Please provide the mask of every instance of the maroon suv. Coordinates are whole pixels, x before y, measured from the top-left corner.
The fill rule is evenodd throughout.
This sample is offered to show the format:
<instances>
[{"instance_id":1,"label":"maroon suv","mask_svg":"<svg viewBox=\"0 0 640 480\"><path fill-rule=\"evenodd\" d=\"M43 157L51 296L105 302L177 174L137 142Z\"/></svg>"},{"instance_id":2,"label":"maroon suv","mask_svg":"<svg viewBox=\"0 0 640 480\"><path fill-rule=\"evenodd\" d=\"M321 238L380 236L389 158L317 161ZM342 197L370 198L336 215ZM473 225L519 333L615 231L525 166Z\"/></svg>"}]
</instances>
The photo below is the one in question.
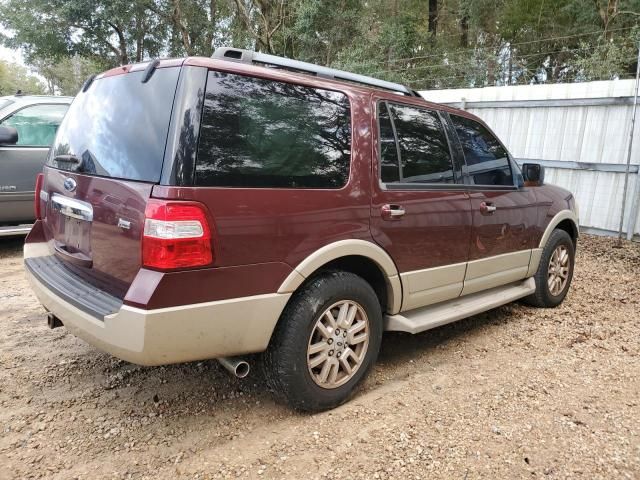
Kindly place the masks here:
<instances>
[{"instance_id":1,"label":"maroon suv","mask_svg":"<svg viewBox=\"0 0 640 480\"><path fill-rule=\"evenodd\" d=\"M218 49L214 57L158 61L116 68L86 81L60 127L36 191L37 220L25 243L25 265L32 287L49 314L50 326L61 326L99 348L133 363L152 365L216 358L241 375L247 372L242 355L261 352L269 386L295 408L309 410L332 408L345 400L375 362L384 330L418 333L518 299L543 308L562 302L571 283L578 230L577 208L571 192L543 183L543 168L531 163L521 170L489 128L473 114L427 102L402 85L277 57L234 49Z\"/></svg>"}]
</instances>

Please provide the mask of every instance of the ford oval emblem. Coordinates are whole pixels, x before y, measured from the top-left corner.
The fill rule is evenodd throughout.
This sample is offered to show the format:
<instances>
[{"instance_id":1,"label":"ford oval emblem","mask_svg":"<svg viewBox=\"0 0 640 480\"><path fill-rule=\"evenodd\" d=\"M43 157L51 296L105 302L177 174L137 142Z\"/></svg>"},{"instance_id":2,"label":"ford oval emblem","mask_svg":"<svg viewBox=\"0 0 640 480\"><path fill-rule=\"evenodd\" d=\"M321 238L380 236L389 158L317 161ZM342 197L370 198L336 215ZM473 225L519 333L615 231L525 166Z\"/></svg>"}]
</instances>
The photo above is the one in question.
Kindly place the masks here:
<instances>
[{"instance_id":1,"label":"ford oval emblem","mask_svg":"<svg viewBox=\"0 0 640 480\"><path fill-rule=\"evenodd\" d=\"M76 189L77 185L77 183L74 179L69 177L65 179L63 185L66 191L72 192Z\"/></svg>"}]
</instances>

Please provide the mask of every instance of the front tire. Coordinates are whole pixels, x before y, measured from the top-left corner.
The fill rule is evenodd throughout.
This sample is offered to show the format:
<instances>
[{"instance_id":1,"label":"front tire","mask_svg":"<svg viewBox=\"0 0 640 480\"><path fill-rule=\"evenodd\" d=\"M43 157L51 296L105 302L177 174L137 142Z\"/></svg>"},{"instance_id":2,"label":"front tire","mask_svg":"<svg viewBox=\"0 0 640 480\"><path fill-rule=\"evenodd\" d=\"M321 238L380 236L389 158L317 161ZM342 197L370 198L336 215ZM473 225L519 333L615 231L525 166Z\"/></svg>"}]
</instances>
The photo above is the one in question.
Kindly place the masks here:
<instances>
[{"instance_id":1,"label":"front tire","mask_svg":"<svg viewBox=\"0 0 640 480\"><path fill-rule=\"evenodd\" d=\"M552 233L543 251L537 271L534 277L537 290L531 295L524 298L524 302L530 305L543 308L552 308L562 303L567 294L572 280L575 261L575 247L572 239L565 230L556 229Z\"/></svg>"},{"instance_id":2,"label":"front tire","mask_svg":"<svg viewBox=\"0 0 640 480\"><path fill-rule=\"evenodd\" d=\"M265 376L270 387L277 396L296 409L304 411L319 411L333 408L345 402L364 378L377 358L382 336L382 311L375 291L364 279L352 273L339 271L330 271L313 278L294 295L283 313L264 358Z\"/></svg>"}]
</instances>

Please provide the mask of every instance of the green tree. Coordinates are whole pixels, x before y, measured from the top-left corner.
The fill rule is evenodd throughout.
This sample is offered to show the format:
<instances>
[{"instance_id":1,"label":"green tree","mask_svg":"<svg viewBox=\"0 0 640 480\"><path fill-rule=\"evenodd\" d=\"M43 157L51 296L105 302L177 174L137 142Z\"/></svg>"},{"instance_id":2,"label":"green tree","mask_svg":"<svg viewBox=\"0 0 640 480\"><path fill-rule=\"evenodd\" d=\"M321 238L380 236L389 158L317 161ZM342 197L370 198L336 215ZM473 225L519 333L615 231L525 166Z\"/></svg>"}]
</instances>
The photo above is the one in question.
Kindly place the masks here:
<instances>
[{"instance_id":1,"label":"green tree","mask_svg":"<svg viewBox=\"0 0 640 480\"><path fill-rule=\"evenodd\" d=\"M44 86L37 77L30 75L26 68L14 63L9 63L4 61L0 61L0 96L12 95L20 91L24 94L44 94L45 90Z\"/></svg>"},{"instance_id":2,"label":"green tree","mask_svg":"<svg viewBox=\"0 0 640 480\"><path fill-rule=\"evenodd\" d=\"M106 69L106 65L92 58L76 55L72 57L65 57L58 59L39 59L35 62L35 66L39 73L45 78L47 85L47 90L49 94L58 94L72 96L76 95L85 80L90 76Z\"/></svg>"}]
</instances>

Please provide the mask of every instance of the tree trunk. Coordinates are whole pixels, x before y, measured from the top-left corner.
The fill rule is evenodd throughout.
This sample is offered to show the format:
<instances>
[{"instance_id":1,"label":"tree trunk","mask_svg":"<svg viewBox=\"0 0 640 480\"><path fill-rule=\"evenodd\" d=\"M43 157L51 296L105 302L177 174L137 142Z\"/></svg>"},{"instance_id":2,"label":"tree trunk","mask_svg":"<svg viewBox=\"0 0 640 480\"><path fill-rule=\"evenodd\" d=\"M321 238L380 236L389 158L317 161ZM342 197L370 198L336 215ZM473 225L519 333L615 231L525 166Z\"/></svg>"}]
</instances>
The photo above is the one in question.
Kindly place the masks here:
<instances>
[{"instance_id":1,"label":"tree trunk","mask_svg":"<svg viewBox=\"0 0 640 480\"><path fill-rule=\"evenodd\" d=\"M182 14L180 4L180 0L174 0L173 5L173 15L174 21L180 33L183 45L187 56L193 55L192 46L190 39L188 30L187 29L182 22Z\"/></svg>"},{"instance_id":2,"label":"tree trunk","mask_svg":"<svg viewBox=\"0 0 640 480\"><path fill-rule=\"evenodd\" d=\"M210 0L209 4L210 18L209 22L210 26L205 36L206 45L205 47L207 50L203 53L207 56L210 56L213 52L214 49L213 44L214 35L216 28L216 0Z\"/></svg>"},{"instance_id":3,"label":"tree trunk","mask_svg":"<svg viewBox=\"0 0 640 480\"><path fill-rule=\"evenodd\" d=\"M595 0L596 7L598 11L602 24L604 32L604 36L607 41L610 41L612 37L612 33L609 29L609 26L614 17L618 14L619 0Z\"/></svg>"},{"instance_id":4,"label":"tree trunk","mask_svg":"<svg viewBox=\"0 0 640 480\"><path fill-rule=\"evenodd\" d=\"M115 32L118 38L118 42L119 46L117 50L119 59L121 65L125 65L129 63L129 60L127 52L127 46L125 37L122 30L119 26L109 22L109 24Z\"/></svg>"},{"instance_id":5,"label":"tree trunk","mask_svg":"<svg viewBox=\"0 0 640 480\"><path fill-rule=\"evenodd\" d=\"M460 21L460 45L464 48L468 47L469 25L469 20L466 12L462 17Z\"/></svg>"},{"instance_id":6,"label":"tree trunk","mask_svg":"<svg viewBox=\"0 0 640 480\"><path fill-rule=\"evenodd\" d=\"M438 0L429 0L428 21L428 30L431 35L435 37L437 33L438 13Z\"/></svg>"},{"instance_id":7,"label":"tree trunk","mask_svg":"<svg viewBox=\"0 0 640 480\"><path fill-rule=\"evenodd\" d=\"M141 62L144 57L144 41L146 33L145 16L145 12L138 12L137 16L136 27L136 62Z\"/></svg>"}]
</instances>

